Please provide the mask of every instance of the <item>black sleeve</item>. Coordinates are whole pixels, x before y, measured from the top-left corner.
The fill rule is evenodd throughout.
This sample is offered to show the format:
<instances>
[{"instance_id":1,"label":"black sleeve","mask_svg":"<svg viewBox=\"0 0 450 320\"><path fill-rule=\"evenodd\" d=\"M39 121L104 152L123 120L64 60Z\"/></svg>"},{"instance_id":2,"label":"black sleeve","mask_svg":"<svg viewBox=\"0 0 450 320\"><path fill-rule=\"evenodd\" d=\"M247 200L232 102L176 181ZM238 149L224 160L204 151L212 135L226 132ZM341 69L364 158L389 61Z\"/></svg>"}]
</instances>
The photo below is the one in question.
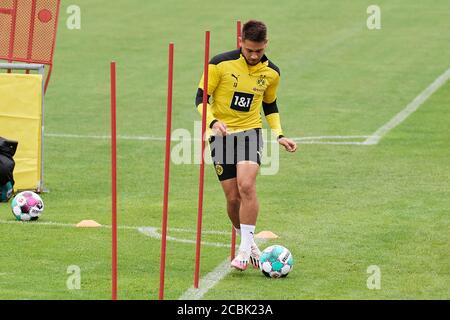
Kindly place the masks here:
<instances>
[{"instance_id":1,"label":"black sleeve","mask_svg":"<svg viewBox=\"0 0 450 320\"><path fill-rule=\"evenodd\" d=\"M275 102L269 104L264 102L263 103L263 108L265 116L267 116L274 113L279 113L278 107L277 104L277 100L273 101Z\"/></svg>"},{"instance_id":2,"label":"black sleeve","mask_svg":"<svg viewBox=\"0 0 450 320\"><path fill-rule=\"evenodd\" d=\"M197 92L196 101L196 107L197 107L201 104L203 103L203 96L204 92L203 89L199 88ZM208 103L210 103L210 97L212 96L208 95Z\"/></svg>"}]
</instances>

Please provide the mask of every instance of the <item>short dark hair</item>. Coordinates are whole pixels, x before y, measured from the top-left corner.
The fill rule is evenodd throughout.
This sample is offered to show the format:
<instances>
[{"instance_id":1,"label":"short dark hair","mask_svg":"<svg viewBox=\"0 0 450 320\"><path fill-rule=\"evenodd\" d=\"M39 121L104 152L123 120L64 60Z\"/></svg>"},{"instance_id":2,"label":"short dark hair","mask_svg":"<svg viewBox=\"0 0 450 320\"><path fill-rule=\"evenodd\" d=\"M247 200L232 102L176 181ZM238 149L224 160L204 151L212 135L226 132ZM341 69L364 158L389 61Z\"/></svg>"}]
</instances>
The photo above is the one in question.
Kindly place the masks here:
<instances>
[{"instance_id":1,"label":"short dark hair","mask_svg":"<svg viewBox=\"0 0 450 320\"><path fill-rule=\"evenodd\" d=\"M265 24L263 22L255 20L251 20L244 24L242 34L242 40L248 40L256 42L263 42L267 40L267 28Z\"/></svg>"}]
</instances>

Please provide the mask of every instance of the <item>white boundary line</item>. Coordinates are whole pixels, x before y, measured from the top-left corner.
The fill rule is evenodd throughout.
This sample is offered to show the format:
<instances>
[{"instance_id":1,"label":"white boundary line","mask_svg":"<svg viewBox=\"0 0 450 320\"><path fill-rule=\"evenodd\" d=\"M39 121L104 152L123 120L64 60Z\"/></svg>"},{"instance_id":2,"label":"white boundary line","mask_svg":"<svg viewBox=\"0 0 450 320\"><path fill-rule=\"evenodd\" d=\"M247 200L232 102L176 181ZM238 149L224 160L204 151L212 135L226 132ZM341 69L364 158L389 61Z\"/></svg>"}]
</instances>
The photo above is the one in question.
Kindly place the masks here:
<instances>
[{"instance_id":1,"label":"white boundary line","mask_svg":"<svg viewBox=\"0 0 450 320\"><path fill-rule=\"evenodd\" d=\"M430 97L440 88L445 84L450 77L450 69L449 69L441 75L429 86L421 93L409 104L399 113L391 119L391 120L381 127L373 134L362 144L366 145L374 145L378 144L381 139L389 132L400 124L413 113Z\"/></svg>"},{"instance_id":2,"label":"white boundary line","mask_svg":"<svg viewBox=\"0 0 450 320\"><path fill-rule=\"evenodd\" d=\"M104 135L86 135L72 134L50 133L46 133L45 136L48 137L64 138L79 139L87 139L106 140L110 140L112 136ZM161 137L145 136L133 136L123 135L119 135L118 134L117 139L122 140L145 141L165 141L166 139ZM172 141L180 141L177 139L172 139Z\"/></svg>"},{"instance_id":3,"label":"white boundary line","mask_svg":"<svg viewBox=\"0 0 450 320\"><path fill-rule=\"evenodd\" d=\"M355 136L315 136L309 137L293 138L293 139L298 141L311 140L325 140L329 139L336 140L355 139L362 138L367 138L370 136L353 135Z\"/></svg>"},{"instance_id":4,"label":"white boundary line","mask_svg":"<svg viewBox=\"0 0 450 320\"><path fill-rule=\"evenodd\" d=\"M8 221L0 220L0 224L17 225L49 226L61 227L68 228L76 228L76 224L72 224L49 222L28 222ZM118 226L118 229L135 230L145 235L157 240L161 239L161 235L157 232L158 228L154 227L144 227L122 226ZM190 244L196 244L196 241L192 240L176 238L174 237L168 236L167 239L169 241ZM170 228L167 230L171 232L184 233L190 233L195 234L198 232L196 230L188 229ZM224 243L214 242L208 242L202 241L202 245L208 246L221 247L229 247L229 245ZM229 232L221 231L213 231L205 230L201 232L206 235L208 234L217 235L229 235ZM99 228L111 229L112 227L109 225L103 225Z\"/></svg>"},{"instance_id":5,"label":"white boundary line","mask_svg":"<svg viewBox=\"0 0 450 320\"><path fill-rule=\"evenodd\" d=\"M309 141L299 141L301 142L296 141L300 144L304 144L319 145L367 145L363 142L356 142L352 141L344 142L346 141L341 142L325 141L318 141L313 140Z\"/></svg>"},{"instance_id":6,"label":"white boundary line","mask_svg":"<svg viewBox=\"0 0 450 320\"><path fill-rule=\"evenodd\" d=\"M39 222L41 221L33 222L24 222L16 221L0 220L0 224L28 225L39 226L46 226L67 227L71 227L75 228L76 224L63 223L53 222ZM198 230L179 228L168 228L168 231L183 233L191 233L196 234ZM230 232L223 231L204 230L202 234L230 235ZM140 226L133 226L119 225L117 229L126 229L137 230L144 227ZM112 228L111 225L101 225L100 229L101 228ZM152 227L148 227L157 230L160 228Z\"/></svg>"},{"instance_id":7,"label":"white boundary line","mask_svg":"<svg viewBox=\"0 0 450 320\"><path fill-rule=\"evenodd\" d=\"M295 141L301 144L362 144L362 142L320 142L320 140L333 140L360 139L364 139L370 136L314 136L312 137L297 137L291 138ZM47 137L61 138L76 139L85 139L108 140L112 137L105 135L89 135L67 134L52 133L48 133L44 135ZM147 136L136 136L120 135L116 138L120 140L139 141L165 141L165 138L161 137ZM184 140L196 142L200 142L200 139L184 139L172 138L172 142L184 141Z\"/></svg>"},{"instance_id":8,"label":"white boundary line","mask_svg":"<svg viewBox=\"0 0 450 320\"><path fill-rule=\"evenodd\" d=\"M154 239L161 240L162 236L161 234L157 232L157 228L151 227L139 227L138 231L143 234ZM196 244L196 240L180 239L174 237L168 236L167 235L167 240L170 241L183 243L188 244ZM214 242L206 242L202 241L201 244L202 245L218 247L230 247L230 245L222 243Z\"/></svg>"}]
</instances>

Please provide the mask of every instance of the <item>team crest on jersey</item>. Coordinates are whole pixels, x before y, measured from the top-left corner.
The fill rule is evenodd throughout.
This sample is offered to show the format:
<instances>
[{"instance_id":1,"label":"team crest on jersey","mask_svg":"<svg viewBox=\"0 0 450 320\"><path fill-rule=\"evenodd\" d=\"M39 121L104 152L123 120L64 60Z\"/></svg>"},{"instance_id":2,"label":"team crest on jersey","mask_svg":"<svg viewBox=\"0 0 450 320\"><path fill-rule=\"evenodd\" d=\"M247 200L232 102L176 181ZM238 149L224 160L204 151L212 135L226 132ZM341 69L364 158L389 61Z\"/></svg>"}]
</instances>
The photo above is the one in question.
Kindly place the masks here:
<instances>
[{"instance_id":1,"label":"team crest on jersey","mask_svg":"<svg viewBox=\"0 0 450 320\"><path fill-rule=\"evenodd\" d=\"M263 75L257 80L257 85L261 87L263 87L266 85L267 79L266 81L266 77L267 76Z\"/></svg>"},{"instance_id":2,"label":"team crest on jersey","mask_svg":"<svg viewBox=\"0 0 450 320\"><path fill-rule=\"evenodd\" d=\"M224 170L223 166L221 165L216 165L216 167L215 167L217 175L220 176L223 174Z\"/></svg>"}]
</instances>

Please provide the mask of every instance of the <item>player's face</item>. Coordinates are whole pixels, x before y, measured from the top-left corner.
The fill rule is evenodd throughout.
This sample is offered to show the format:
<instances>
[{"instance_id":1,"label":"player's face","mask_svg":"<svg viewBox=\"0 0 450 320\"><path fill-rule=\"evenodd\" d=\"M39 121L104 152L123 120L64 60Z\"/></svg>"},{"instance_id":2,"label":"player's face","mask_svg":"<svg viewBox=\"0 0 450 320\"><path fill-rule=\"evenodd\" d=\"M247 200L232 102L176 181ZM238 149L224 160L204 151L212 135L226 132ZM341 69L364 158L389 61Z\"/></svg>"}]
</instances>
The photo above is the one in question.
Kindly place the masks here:
<instances>
[{"instance_id":1,"label":"player's face","mask_svg":"<svg viewBox=\"0 0 450 320\"><path fill-rule=\"evenodd\" d=\"M246 40L242 41L241 39L241 43L242 53L246 60L249 65L253 66L258 64L261 60L265 53L265 51L267 47L267 40L263 42L255 42L250 40Z\"/></svg>"}]
</instances>

